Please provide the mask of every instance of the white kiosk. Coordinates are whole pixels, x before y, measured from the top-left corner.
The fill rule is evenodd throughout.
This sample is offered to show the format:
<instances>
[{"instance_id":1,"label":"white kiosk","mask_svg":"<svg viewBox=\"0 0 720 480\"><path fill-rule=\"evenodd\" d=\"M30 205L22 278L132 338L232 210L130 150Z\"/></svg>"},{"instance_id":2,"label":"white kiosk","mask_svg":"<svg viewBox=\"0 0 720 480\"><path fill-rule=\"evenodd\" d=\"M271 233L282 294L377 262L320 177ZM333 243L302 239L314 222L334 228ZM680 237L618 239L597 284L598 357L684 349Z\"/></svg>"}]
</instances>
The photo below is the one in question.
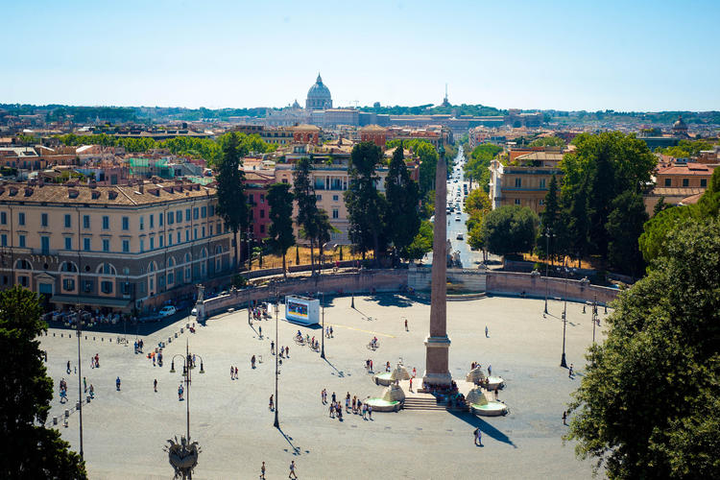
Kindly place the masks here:
<instances>
[{"instance_id":1,"label":"white kiosk","mask_svg":"<svg viewBox=\"0 0 720 480\"><path fill-rule=\"evenodd\" d=\"M288 321L305 325L315 325L319 323L319 300L300 296L286 296L285 301L285 316Z\"/></svg>"}]
</instances>

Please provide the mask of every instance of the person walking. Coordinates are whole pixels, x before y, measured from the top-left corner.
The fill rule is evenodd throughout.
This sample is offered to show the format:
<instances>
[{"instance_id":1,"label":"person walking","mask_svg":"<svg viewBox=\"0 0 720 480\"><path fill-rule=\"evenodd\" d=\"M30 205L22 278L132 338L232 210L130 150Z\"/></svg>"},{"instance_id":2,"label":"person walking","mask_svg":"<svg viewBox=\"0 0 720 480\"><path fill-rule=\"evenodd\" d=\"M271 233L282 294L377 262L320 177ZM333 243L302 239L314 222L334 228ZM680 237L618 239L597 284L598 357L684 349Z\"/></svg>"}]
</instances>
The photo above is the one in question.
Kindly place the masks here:
<instances>
[{"instance_id":1,"label":"person walking","mask_svg":"<svg viewBox=\"0 0 720 480\"><path fill-rule=\"evenodd\" d=\"M67 369L66 367L67 374L71 374L71 369L70 362L68 359L67 364Z\"/></svg>"},{"instance_id":2,"label":"person walking","mask_svg":"<svg viewBox=\"0 0 720 480\"><path fill-rule=\"evenodd\" d=\"M121 381L119 375L116 379L116 390L119 391L121 390Z\"/></svg>"},{"instance_id":3,"label":"person walking","mask_svg":"<svg viewBox=\"0 0 720 480\"><path fill-rule=\"evenodd\" d=\"M269 398L269 409L270 411L274 411L274 397L272 393Z\"/></svg>"},{"instance_id":4,"label":"person walking","mask_svg":"<svg viewBox=\"0 0 720 480\"><path fill-rule=\"evenodd\" d=\"M238 369L235 365L234 372L234 378L237 379L238 379Z\"/></svg>"},{"instance_id":5,"label":"person walking","mask_svg":"<svg viewBox=\"0 0 720 480\"><path fill-rule=\"evenodd\" d=\"M413 380L412 376L409 380L409 390L412 391L412 386Z\"/></svg>"},{"instance_id":6,"label":"person walking","mask_svg":"<svg viewBox=\"0 0 720 480\"><path fill-rule=\"evenodd\" d=\"M84 392L87 392L87 386L86 377L83 377L83 380Z\"/></svg>"},{"instance_id":7,"label":"person walking","mask_svg":"<svg viewBox=\"0 0 720 480\"><path fill-rule=\"evenodd\" d=\"M255 355L252 355L251 360L251 368L254 369L255 369L255 365L256 359Z\"/></svg>"},{"instance_id":8,"label":"person walking","mask_svg":"<svg viewBox=\"0 0 720 480\"><path fill-rule=\"evenodd\" d=\"M404 324L406 332L409 331L408 326L408 322L407 317L404 321Z\"/></svg>"},{"instance_id":9,"label":"person walking","mask_svg":"<svg viewBox=\"0 0 720 480\"><path fill-rule=\"evenodd\" d=\"M263 460L261 468L261 473L259 478L263 480L265 480L265 472L266 470L265 463Z\"/></svg>"},{"instance_id":10,"label":"person walking","mask_svg":"<svg viewBox=\"0 0 720 480\"><path fill-rule=\"evenodd\" d=\"M234 367L232 366L230 366L230 376L231 380L234 380Z\"/></svg>"},{"instance_id":11,"label":"person walking","mask_svg":"<svg viewBox=\"0 0 720 480\"><path fill-rule=\"evenodd\" d=\"M489 338L489 331L487 325L485 327L485 334L486 338Z\"/></svg>"},{"instance_id":12,"label":"person walking","mask_svg":"<svg viewBox=\"0 0 720 480\"><path fill-rule=\"evenodd\" d=\"M289 347L286 346L285 349L285 355L288 359L289 357Z\"/></svg>"},{"instance_id":13,"label":"person walking","mask_svg":"<svg viewBox=\"0 0 720 480\"><path fill-rule=\"evenodd\" d=\"M290 469L289 478L292 478L297 479L296 473L295 472L296 466L294 460L292 460L289 469Z\"/></svg>"},{"instance_id":14,"label":"person walking","mask_svg":"<svg viewBox=\"0 0 720 480\"><path fill-rule=\"evenodd\" d=\"M563 425L567 425L567 411L563 411L562 417Z\"/></svg>"},{"instance_id":15,"label":"person walking","mask_svg":"<svg viewBox=\"0 0 720 480\"><path fill-rule=\"evenodd\" d=\"M259 336L262 340L263 337L262 332L262 328L263 327L259 326Z\"/></svg>"},{"instance_id":16,"label":"person walking","mask_svg":"<svg viewBox=\"0 0 720 480\"><path fill-rule=\"evenodd\" d=\"M154 379L153 386L155 394L156 392L157 394L157 379Z\"/></svg>"},{"instance_id":17,"label":"person walking","mask_svg":"<svg viewBox=\"0 0 720 480\"><path fill-rule=\"evenodd\" d=\"M368 409L367 407L368 419L371 420L372 420L372 405L368 404L367 405Z\"/></svg>"},{"instance_id":18,"label":"person walking","mask_svg":"<svg viewBox=\"0 0 720 480\"><path fill-rule=\"evenodd\" d=\"M179 401L183 401L184 388L183 387L181 383L178 388L178 399Z\"/></svg>"},{"instance_id":19,"label":"person walking","mask_svg":"<svg viewBox=\"0 0 720 480\"><path fill-rule=\"evenodd\" d=\"M569 369L569 378L571 378L572 379L574 375L574 366L571 362Z\"/></svg>"},{"instance_id":20,"label":"person walking","mask_svg":"<svg viewBox=\"0 0 720 480\"><path fill-rule=\"evenodd\" d=\"M492 376L492 366L490 365L488 365L488 377Z\"/></svg>"},{"instance_id":21,"label":"person walking","mask_svg":"<svg viewBox=\"0 0 720 480\"><path fill-rule=\"evenodd\" d=\"M478 426L474 431L474 441L476 446L483 446L482 443L482 435L481 431Z\"/></svg>"},{"instance_id":22,"label":"person walking","mask_svg":"<svg viewBox=\"0 0 720 480\"><path fill-rule=\"evenodd\" d=\"M271 341L271 355L274 355L275 353L274 351L275 345L274 341Z\"/></svg>"}]
</instances>

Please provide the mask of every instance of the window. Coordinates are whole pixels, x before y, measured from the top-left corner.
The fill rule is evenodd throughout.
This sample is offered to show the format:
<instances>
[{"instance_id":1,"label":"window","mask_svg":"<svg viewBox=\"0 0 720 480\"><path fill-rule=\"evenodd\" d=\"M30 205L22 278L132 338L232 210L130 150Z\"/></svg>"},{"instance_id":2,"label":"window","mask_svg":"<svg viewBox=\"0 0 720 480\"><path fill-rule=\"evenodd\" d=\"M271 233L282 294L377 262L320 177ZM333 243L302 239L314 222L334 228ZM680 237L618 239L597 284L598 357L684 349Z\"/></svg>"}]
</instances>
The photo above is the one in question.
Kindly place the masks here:
<instances>
[{"instance_id":1,"label":"window","mask_svg":"<svg viewBox=\"0 0 720 480\"><path fill-rule=\"evenodd\" d=\"M1 246L6 247L7 245L7 236L6 234L2 234L1 236L0 234L0 244Z\"/></svg>"},{"instance_id":2,"label":"window","mask_svg":"<svg viewBox=\"0 0 720 480\"><path fill-rule=\"evenodd\" d=\"M168 236L168 246L172 246L172 233L169 233Z\"/></svg>"},{"instance_id":3,"label":"window","mask_svg":"<svg viewBox=\"0 0 720 480\"><path fill-rule=\"evenodd\" d=\"M265 210L262 210L261 208L260 213L260 218L265 218Z\"/></svg>"},{"instance_id":4,"label":"window","mask_svg":"<svg viewBox=\"0 0 720 480\"><path fill-rule=\"evenodd\" d=\"M140 239L140 252L144 252L145 248L144 247L144 239Z\"/></svg>"},{"instance_id":5,"label":"window","mask_svg":"<svg viewBox=\"0 0 720 480\"><path fill-rule=\"evenodd\" d=\"M666 187L670 187L672 182L670 178L666 178L664 181L664 186Z\"/></svg>"},{"instance_id":6,"label":"window","mask_svg":"<svg viewBox=\"0 0 720 480\"><path fill-rule=\"evenodd\" d=\"M47 227L48 225L48 214L46 213L42 213L41 216L41 226L43 227Z\"/></svg>"},{"instance_id":7,"label":"window","mask_svg":"<svg viewBox=\"0 0 720 480\"><path fill-rule=\"evenodd\" d=\"M72 250L72 239L71 237L67 237L64 239L65 249L68 250Z\"/></svg>"},{"instance_id":8,"label":"window","mask_svg":"<svg viewBox=\"0 0 720 480\"><path fill-rule=\"evenodd\" d=\"M317 201L322 201L322 195L318 194L316 195Z\"/></svg>"},{"instance_id":9,"label":"window","mask_svg":"<svg viewBox=\"0 0 720 480\"><path fill-rule=\"evenodd\" d=\"M197 240L198 236L198 230L196 226L193 230L193 240Z\"/></svg>"},{"instance_id":10,"label":"window","mask_svg":"<svg viewBox=\"0 0 720 480\"><path fill-rule=\"evenodd\" d=\"M90 280L86 280L82 283L84 283L83 290L87 293L91 293L93 289L93 282Z\"/></svg>"},{"instance_id":11,"label":"window","mask_svg":"<svg viewBox=\"0 0 720 480\"><path fill-rule=\"evenodd\" d=\"M144 218L145 217L141 216L139 218L139 230L142 231L144 230Z\"/></svg>"},{"instance_id":12,"label":"window","mask_svg":"<svg viewBox=\"0 0 720 480\"><path fill-rule=\"evenodd\" d=\"M122 288L121 291L123 295L130 295L131 291L130 283L128 282L124 282L121 284Z\"/></svg>"},{"instance_id":13,"label":"window","mask_svg":"<svg viewBox=\"0 0 720 480\"><path fill-rule=\"evenodd\" d=\"M689 185L689 179L685 178L683 179L682 180L682 186L684 187L688 187Z\"/></svg>"},{"instance_id":14,"label":"window","mask_svg":"<svg viewBox=\"0 0 720 480\"><path fill-rule=\"evenodd\" d=\"M129 253L130 251L130 241L126 239L122 240L122 249L123 253Z\"/></svg>"},{"instance_id":15,"label":"window","mask_svg":"<svg viewBox=\"0 0 720 480\"><path fill-rule=\"evenodd\" d=\"M210 205L209 208L209 217L213 217L215 214L215 207L214 205Z\"/></svg>"},{"instance_id":16,"label":"window","mask_svg":"<svg viewBox=\"0 0 720 480\"><path fill-rule=\"evenodd\" d=\"M332 218L334 219L338 219L339 217L339 213L338 209L333 209L332 212Z\"/></svg>"},{"instance_id":17,"label":"window","mask_svg":"<svg viewBox=\"0 0 720 480\"><path fill-rule=\"evenodd\" d=\"M266 225L262 224L260 226L260 233L264 234L265 232L265 226Z\"/></svg>"},{"instance_id":18,"label":"window","mask_svg":"<svg viewBox=\"0 0 720 480\"><path fill-rule=\"evenodd\" d=\"M521 200L519 199L515 199L514 202L515 205L521 205Z\"/></svg>"},{"instance_id":19,"label":"window","mask_svg":"<svg viewBox=\"0 0 720 480\"><path fill-rule=\"evenodd\" d=\"M201 238L205 238L206 231L206 227L204 226L202 226L201 233L202 233Z\"/></svg>"},{"instance_id":20,"label":"window","mask_svg":"<svg viewBox=\"0 0 720 480\"><path fill-rule=\"evenodd\" d=\"M163 226L164 215L163 213L159 213L158 216L158 224L159 226Z\"/></svg>"},{"instance_id":21,"label":"window","mask_svg":"<svg viewBox=\"0 0 720 480\"><path fill-rule=\"evenodd\" d=\"M18 215L18 224L22 226L26 225L25 224L25 213L23 212L19 212Z\"/></svg>"},{"instance_id":22,"label":"window","mask_svg":"<svg viewBox=\"0 0 720 480\"><path fill-rule=\"evenodd\" d=\"M185 210L185 221L190 221L191 219L191 209L189 208Z\"/></svg>"},{"instance_id":23,"label":"window","mask_svg":"<svg viewBox=\"0 0 720 480\"><path fill-rule=\"evenodd\" d=\"M209 236L213 236L213 224L209 224Z\"/></svg>"},{"instance_id":24,"label":"window","mask_svg":"<svg viewBox=\"0 0 720 480\"><path fill-rule=\"evenodd\" d=\"M103 252L109 252L110 250L110 240L108 239L103 239L102 242L102 248Z\"/></svg>"},{"instance_id":25,"label":"window","mask_svg":"<svg viewBox=\"0 0 720 480\"><path fill-rule=\"evenodd\" d=\"M700 187L707 187L707 179L700 179Z\"/></svg>"},{"instance_id":26,"label":"window","mask_svg":"<svg viewBox=\"0 0 720 480\"><path fill-rule=\"evenodd\" d=\"M89 238L84 238L83 241L83 247L85 251L91 251L91 239Z\"/></svg>"},{"instance_id":27,"label":"window","mask_svg":"<svg viewBox=\"0 0 720 480\"><path fill-rule=\"evenodd\" d=\"M64 224L65 228L71 228L72 224L71 219L71 215L69 214L65 214L64 217Z\"/></svg>"},{"instance_id":28,"label":"window","mask_svg":"<svg viewBox=\"0 0 720 480\"><path fill-rule=\"evenodd\" d=\"M522 179L520 178L516 178L515 181L515 186L516 188L520 188L522 185Z\"/></svg>"},{"instance_id":29,"label":"window","mask_svg":"<svg viewBox=\"0 0 720 480\"><path fill-rule=\"evenodd\" d=\"M164 237L163 235L159 235L158 237L159 243L159 247L162 248L163 248L164 244Z\"/></svg>"},{"instance_id":30,"label":"window","mask_svg":"<svg viewBox=\"0 0 720 480\"><path fill-rule=\"evenodd\" d=\"M27 276L22 276L18 277L20 285L24 287L28 287L29 283L29 280Z\"/></svg>"},{"instance_id":31,"label":"window","mask_svg":"<svg viewBox=\"0 0 720 480\"><path fill-rule=\"evenodd\" d=\"M0 212L0 224L4 225L7 224L7 213L5 212Z\"/></svg>"},{"instance_id":32,"label":"window","mask_svg":"<svg viewBox=\"0 0 720 480\"><path fill-rule=\"evenodd\" d=\"M174 274L171 272L170 271L167 275L167 281L168 285L175 283L174 282Z\"/></svg>"},{"instance_id":33,"label":"window","mask_svg":"<svg viewBox=\"0 0 720 480\"><path fill-rule=\"evenodd\" d=\"M41 248L42 254L46 255L49 254L50 246L50 238L47 236L41 236Z\"/></svg>"},{"instance_id":34,"label":"window","mask_svg":"<svg viewBox=\"0 0 720 480\"><path fill-rule=\"evenodd\" d=\"M23 247L23 249L26 245L26 235L20 234L19 237L19 247Z\"/></svg>"},{"instance_id":35,"label":"window","mask_svg":"<svg viewBox=\"0 0 720 480\"><path fill-rule=\"evenodd\" d=\"M196 206L194 209L193 207L193 219L196 220L199 218L199 210Z\"/></svg>"},{"instance_id":36,"label":"window","mask_svg":"<svg viewBox=\"0 0 720 480\"><path fill-rule=\"evenodd\" d=\"M64 279L63 280L63 290L68 291L73 291L75 288L75 279L66 278Z\"/></svg>"},{"instance_id":37,"label":"window","mask_svg":"<svg viewBox=\"0 0 720 480\"><path fill-rule=\"evenodd\" d=\"M251 205L255 204L254 203L254 194L248 194L248 203Z\"/></svg>"},{"instance_id":38,"label":"window","mask_svg":"<svg viewBox=\"0 0 720 480\"><path fill-rule=\"evenodd\" d=\"M181 223L182 221L182 210L177 210L176 215L176 223Z\"/></svg>"},{"instance_id":39,"label":"window","mask_svg":"<svg viewBox=\"0 0 720 480\"><path fill-rule=\"evenodd\" d=\"M190 231L188 228L185 232L185 238L186 236L185 240L186 242L190 241Z\"/></svg>"},{"instance_id":40,"label":"window","mask_svg":"<svg viewBox=\"0 0 720 480\"><path fill-rule=\"evenodd\" d=\"M207 208L206 206L202 206L200 212L200 213L201 218L206 218L207 214Z\"/></svg>"},{"instance_id":41,"label":"window","mask_svg":"<svg viewBox=\"0 0 720 480\"><path fill-rule=\"evenodd\" d=\"M101 284L101 289L102 293L107 294L112 294L113 290L113 282L111 281L102 281Z\"/></svg>"},{"instance_id":42,"label":"window","mask_svg":"<svg viewBox=\"0 0 720 480\"><path fill-rule=\"evenodd\" d=\"M109 216L103 216L102 219L102 227L104 230L108 230L110 227Z\"/></svg>"},{"instance_id":43,"label":"window","mask_svg":"<svg viewBox=\"0 0 720 480\"><path fill-rule=\"evenodd\" d=\"M149 228L152 229L154 228L154 216L155 215L151 214L149 216Z\"/></svg>"},{"instance_id":44,"label":"window","mask_svg":"<svg viewBox=\"0 0 720 480\"><path fill-rule=\"evenodd\" d=\"M339 195L333 195L333 201L337 202L338 200L339 202Z\"/></svg>"},{"instance_id":45,"label":"window","mask_svg":"<svg viewBox=\"0 0 720 480\"><path fill-rule=\"evenodd\" d=\"M88 215L84 215L83 218L83 228L88 229L90 228L90 216Z\"/></svg>"},{"instance_id":46,"label":"window","mask_svg":"<svg viewBox=\"0 0 720 480\"><path fill-rule=\"evenodd\" d=\"M155 239L154 237L150 237L150 243L149 241L150 250L154 250L155 246Z\"/></svg>"},{"instance_id":47,"label":"window","mask_svg":"<svg viewBox=\"0 0 720 480\"><path fill-rule=\"evenodd\" d=\"M178 231L176 236L178 245L180 242L181 244L182 239L181 238L181 233L182 232Z\"/></svg>"},{"instance_id":48,"label":"window","mask_svg":"<svg viewBox=\"0 0 720 480\"><path fill-rule=\"evenodd\" d=\"M545 202L544 199L540 199L539 201L539 205L542 206L546 203Z\"/></svg>"},{"instance_id":49,"label":"window","mask_svg":"<svg viewBox=\"0 0 720 480\"><path fill-rule=\"evenodd\" d=\"M546 187L546 179L540 179L540 187L541 189L545 189Z\"/></svg>"}]
</instances>

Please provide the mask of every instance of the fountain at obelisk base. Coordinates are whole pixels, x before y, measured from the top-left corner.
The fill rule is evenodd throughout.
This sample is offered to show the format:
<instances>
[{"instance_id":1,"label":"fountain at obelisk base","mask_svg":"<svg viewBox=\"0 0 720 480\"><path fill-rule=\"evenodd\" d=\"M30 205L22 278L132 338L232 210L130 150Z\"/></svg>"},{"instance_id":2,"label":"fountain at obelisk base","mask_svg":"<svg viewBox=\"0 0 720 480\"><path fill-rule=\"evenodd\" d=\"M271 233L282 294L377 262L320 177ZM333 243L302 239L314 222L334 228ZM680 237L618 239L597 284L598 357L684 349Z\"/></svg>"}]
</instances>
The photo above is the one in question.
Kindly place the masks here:
<instances>
[{"instance_id":1,"label":"fountain at obelisk base","mask_svg":"<svg viewBox=\"0 0 720 480\"><path fill-rule=\"evenodd\" d=\"M444 148L441 142L436 170L435 189L435 210L431 288L430 332L425 342L426 348L426 368L423 378L423 385L444 389L451 387L452 379L448 366L450 341L446 331L447 318L446 311L447 283L447 215L446 211L447 197L447 165Z\"/></svg>"}]
</instances>

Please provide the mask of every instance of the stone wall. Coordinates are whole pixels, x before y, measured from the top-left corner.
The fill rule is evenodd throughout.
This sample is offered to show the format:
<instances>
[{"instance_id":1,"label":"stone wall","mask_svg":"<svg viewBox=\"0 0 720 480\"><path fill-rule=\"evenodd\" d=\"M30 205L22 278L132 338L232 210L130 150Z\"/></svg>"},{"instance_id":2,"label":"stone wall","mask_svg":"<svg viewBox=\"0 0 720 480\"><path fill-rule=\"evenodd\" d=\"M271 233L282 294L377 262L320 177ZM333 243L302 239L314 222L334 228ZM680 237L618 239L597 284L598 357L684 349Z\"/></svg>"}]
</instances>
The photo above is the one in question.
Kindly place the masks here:
<instances>
[{"instance_id":1,"label":"stone wall","mask_svg":"<svg viewBox=\"0 0 720 480\"><path fill-rule=\"evenodd\" d=\"M599 304L606 305L615 299L619 292L617 289L593 285L582 280L578 280L550 277L545 277L531 274L499 271L487 271L487 292L492 294L519 295L523 293L529 297L544 298L547 290L548 298L568 298L568 300L581 302L597 300Z\"/></svg>"}]
</instances>

